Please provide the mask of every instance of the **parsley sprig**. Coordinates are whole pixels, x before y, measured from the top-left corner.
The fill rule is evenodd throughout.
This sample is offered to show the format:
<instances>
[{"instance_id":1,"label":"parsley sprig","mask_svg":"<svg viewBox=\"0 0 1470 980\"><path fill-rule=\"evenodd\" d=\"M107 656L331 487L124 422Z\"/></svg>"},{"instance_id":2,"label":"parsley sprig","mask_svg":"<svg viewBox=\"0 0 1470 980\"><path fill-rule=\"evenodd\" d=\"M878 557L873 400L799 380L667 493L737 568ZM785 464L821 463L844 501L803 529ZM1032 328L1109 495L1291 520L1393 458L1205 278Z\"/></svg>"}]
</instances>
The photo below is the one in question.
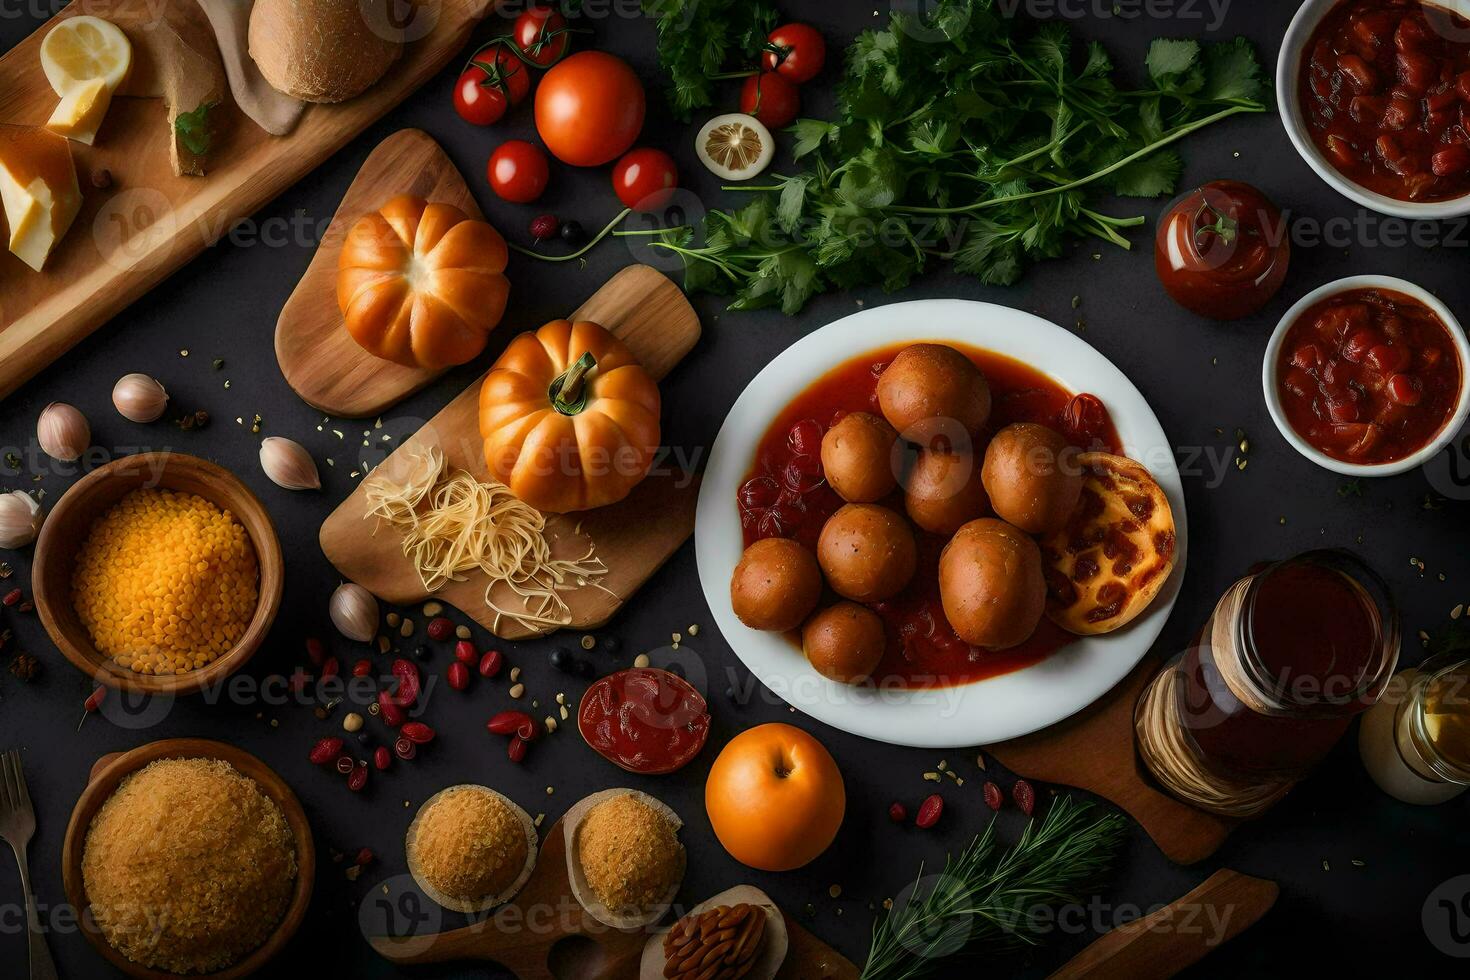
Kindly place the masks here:
<instances>
[{"instance_id":1,"label":"parsley sprig","mask_svg":"<svg viewBox=\"0 0 1470 980\"><path fill-rule=\"evenodd\" d=\"M1081 900L1107 872L1125 837L1126 822L1116 813L1097 815L1091 804L1064 797L1054 800L1044 819L1030 823L1019 842L1012 848L1000 850L993 835L994 823L958 855L948 860L942 874L925 878L922 871L911 889L876 925L861 980L912 980L933 971L944 956L998 951L1039 942L1036 912Z\"/></svg>"},{"instance_id":2,"label":"parsley sprig","mask_svg":"<svg viewBox=\"0 0 1470 980\"><path fill-rule=\"evenodd\" d=\"M747 69L756 66L769 34L777 24L779 13L772 0L642 0L643 11L656 19L658 62L670 76L666 97L676 118L687 121L693 110L712 104L716 80L727 76L725 69L732 66Z\"/></svg>"},{"instance_id":3,"label":"parsley sprig","mask_svg":"<svg viewBox=\"0 0 1470 980\"><path fill-rule=\"evenodd\" d=\"M1099 202L1106 195L1154 197L1173 191L1183 165L1173 145L1188 135L1234 115L1268 112L1269 88L1250 43L1242 39L1207 45L1184 39L1156 39L1147 53L1147 83L1135 90L1119 87L1109 54L1096 42L1075 45L1067 26L1047 23L1028 29L995 11L993 0L943 0L923 19L894 12L886 29L865 32L850 47L835 120L801 119L792 128L795 156L807 169L764 185L725 188L758 194L740 210L708 212L700 239L690 230L672 231L651 244L679 254L686 264L686 289L733 294L732 310L774 306L794 315L815 293L875 282L896 291L938 261L994 285L1017 282L1029 262L1060 256L1072 241L1092 237L1128 249L1124 230L1145 223L1142 216L1111 217Z\"/></svg>"}]
</instances>

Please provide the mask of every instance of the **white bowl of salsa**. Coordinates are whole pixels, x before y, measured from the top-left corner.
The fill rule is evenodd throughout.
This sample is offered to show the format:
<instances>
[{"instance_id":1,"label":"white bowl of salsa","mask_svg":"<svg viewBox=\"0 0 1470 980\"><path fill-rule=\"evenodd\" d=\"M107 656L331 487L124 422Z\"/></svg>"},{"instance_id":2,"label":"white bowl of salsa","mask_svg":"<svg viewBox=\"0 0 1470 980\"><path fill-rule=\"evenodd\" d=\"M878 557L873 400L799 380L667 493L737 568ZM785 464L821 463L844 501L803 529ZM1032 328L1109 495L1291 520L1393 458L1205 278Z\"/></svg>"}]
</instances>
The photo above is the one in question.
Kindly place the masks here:
<instances>
[{"instance_id":1,"label":"white bowl of salsa","mask_svg":"<svg viewBox=\"0 0 1470 980\"><path fill-rule=\"evenodd\" d=\"M1329 470L1351 476L1392 476L1419 467L1443 450L1470 415L1470 386L1466 386L1470 351L1463 328L1445 304L1422 287L1395 277L1364 275L1336 280L1306 294L1285 313L1268 342L1263 363L1263 387L1268 409L1283 437L1306 458Z\"/></svg>"}]
</instances>

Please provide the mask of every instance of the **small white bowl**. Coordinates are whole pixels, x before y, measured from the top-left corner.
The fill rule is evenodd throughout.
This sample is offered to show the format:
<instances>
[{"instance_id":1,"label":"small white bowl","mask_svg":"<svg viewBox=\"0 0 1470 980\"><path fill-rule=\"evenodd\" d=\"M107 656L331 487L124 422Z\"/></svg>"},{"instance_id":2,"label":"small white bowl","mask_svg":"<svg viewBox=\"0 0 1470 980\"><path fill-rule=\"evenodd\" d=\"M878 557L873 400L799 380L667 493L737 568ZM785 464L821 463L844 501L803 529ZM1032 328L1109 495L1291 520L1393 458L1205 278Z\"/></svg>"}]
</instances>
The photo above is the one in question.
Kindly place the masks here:
<instances>
[{"instance_id":1,"label":"small white bowl","mask_svg":"<svg viewBox=\"0 0 1470 980\"><path fill-rule=\"evenodd\" d=\"M1339 171L1323 155L1314 142L1306 126L1299 99L1301 59L1307 55L1310 39L1323 18L1341 0L1305 0L1287 28L1278 57L1276 73L1276 90L1279 113L1288 136L1301 157L1330 186L1354 202L1381 213L1413 220L1438 220L1470 215L1470 194L1442 201L1428 202L1405 201L1379 194L1353 181ZM1436 5L1470 17L1470 0L1436 0Z\"/></svg>"},{"instance_id":2,"label":"small white bowl","mask_svg":"<svg viewBox=\"0 0 1470 980\"><path fill-rule=\"evenodd\" d=\"M1460 323L1443 302L1422 287L1400 278L1374 275L1358 275L1330 282L1306 294L1285 313L1270 338L1264 356L1262 378L1266 404L1273 420L1283 436L1304 457L1328 470L1354 477L1383 477L1401 474L1425 464L1450 442L1470 415L1470 344ZM1277 386L1277 363L1287 332L1311 306L1334 295L1351 290L1375 288L1399 292L1419 301L1435 313L1447 327L1460 361L1461 388L1455 411L1432 441L1411 455L1391 462L1370 465L1349 463L1332 457L1311 446L1295 430L1286 415Z\"/></svg>"}]
</instances>

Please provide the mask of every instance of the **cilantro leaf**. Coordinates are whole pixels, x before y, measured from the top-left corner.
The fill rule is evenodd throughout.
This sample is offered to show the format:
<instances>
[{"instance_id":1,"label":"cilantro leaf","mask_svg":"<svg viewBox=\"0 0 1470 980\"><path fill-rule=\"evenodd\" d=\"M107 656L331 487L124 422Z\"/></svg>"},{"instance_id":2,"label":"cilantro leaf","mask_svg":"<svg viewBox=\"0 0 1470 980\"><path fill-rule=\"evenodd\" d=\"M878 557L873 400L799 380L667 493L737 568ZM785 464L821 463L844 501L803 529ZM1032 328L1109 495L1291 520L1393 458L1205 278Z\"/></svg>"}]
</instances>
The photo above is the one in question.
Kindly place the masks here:
<instances>
[{"instance_id":1,"label":"cilantro leaf","mask_svg":"<svg viewBox=\"0 0 1470 980\"><path fill-rule=\"evenodd\" d=\"M179 113L175 118L174 129L180 141L189 152L197 156L202 156L208 153L212 142L212 132L210 124L210 113L219 103L207 102L201 104L192 111Z\"/></svg>"}]
</instances>

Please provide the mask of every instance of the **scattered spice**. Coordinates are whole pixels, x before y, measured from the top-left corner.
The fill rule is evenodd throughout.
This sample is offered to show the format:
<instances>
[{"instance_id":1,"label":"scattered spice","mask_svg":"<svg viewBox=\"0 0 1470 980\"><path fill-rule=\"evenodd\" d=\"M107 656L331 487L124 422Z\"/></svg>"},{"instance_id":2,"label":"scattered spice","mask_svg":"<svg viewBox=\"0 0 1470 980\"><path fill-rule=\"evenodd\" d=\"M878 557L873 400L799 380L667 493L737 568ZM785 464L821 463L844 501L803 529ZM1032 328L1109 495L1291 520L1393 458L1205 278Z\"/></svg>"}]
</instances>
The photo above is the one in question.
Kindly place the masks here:
<instances>
[{"instance_id":1,"label":"scattered spice","mask_svg":"<svg viewBox=\"0 0 1470 980\"><path fill-rule=\"evenodd\" d=\"M9 666L10 673L23 682L28 682L33 679L38 670L39 664L35 657L27 653L22 652L17 654L12 660ZM0 635L8 639L8 632ZM0 648L5 644L0 640Z\"/></svg>"}]
</instances>

